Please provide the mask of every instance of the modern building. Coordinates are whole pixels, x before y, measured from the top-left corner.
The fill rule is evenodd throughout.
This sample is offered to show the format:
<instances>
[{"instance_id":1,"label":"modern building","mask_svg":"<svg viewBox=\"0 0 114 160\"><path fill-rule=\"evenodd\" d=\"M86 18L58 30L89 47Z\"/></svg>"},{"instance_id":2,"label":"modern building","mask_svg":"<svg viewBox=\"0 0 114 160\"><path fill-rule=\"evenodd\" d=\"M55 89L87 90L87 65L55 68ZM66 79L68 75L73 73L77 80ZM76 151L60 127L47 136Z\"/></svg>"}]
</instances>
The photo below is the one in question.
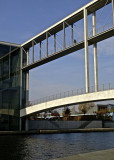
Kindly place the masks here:
<instances>
[{"instance_id":1,"label":"modern building","mask_svg":"<svg viewBox=\"0 0 114 160\"><path fill-rule=\"evenodd\" d=\"M20 49L19 45L2 42L0 44L0 130L18 130L19 128L19 119L20 101Z\"/></svg>"}]
</instances>

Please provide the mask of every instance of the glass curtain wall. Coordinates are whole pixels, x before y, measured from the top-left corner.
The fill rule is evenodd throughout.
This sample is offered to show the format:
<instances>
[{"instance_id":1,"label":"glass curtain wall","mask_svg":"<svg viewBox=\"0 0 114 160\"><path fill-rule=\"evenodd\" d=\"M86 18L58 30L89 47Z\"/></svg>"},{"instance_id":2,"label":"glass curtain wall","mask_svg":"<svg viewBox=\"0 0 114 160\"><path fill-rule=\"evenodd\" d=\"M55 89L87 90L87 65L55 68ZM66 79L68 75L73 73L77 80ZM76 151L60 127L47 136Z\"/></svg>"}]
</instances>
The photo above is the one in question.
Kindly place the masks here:
<instances>
[{"instance_id":1,"label":"glass curtain wall","mask_svg":"<svg viewBox=\"0 0 114 160\"><path fill-rule=\"evenodd\" d=\"M20 48L10 46L6 45L0 45L0 130L19 130L19 120L20 102Z\"/></svg>"}]
</instances>

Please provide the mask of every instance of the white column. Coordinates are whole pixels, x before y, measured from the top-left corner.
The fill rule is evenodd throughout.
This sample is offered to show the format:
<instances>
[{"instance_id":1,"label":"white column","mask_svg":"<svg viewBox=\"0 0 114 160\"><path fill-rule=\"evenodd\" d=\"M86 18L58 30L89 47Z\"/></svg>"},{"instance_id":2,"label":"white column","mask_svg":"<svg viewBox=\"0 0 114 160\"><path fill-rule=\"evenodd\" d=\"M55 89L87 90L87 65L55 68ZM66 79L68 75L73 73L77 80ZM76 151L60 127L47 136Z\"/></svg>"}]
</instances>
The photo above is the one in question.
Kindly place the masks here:
<instances>
[{"instance_id":1,"label":"white column","mask_svg":"<svg viewBox=\"0 0 114 160\"><path fill-rule=\"evenodd\" d=\"M48 58L48 32L46 32L46 55Z\"/></svg>"},{"instance_id":2,"label":"white column","mask_svg":"<svg viewBox=\"0 0 114 160\"><path fill-rule=\"evenodd\" d=\"M20 108L22 108L22 69L23 55L23 49L21 47L20 52Z\"/></svg>"},{"instance_id":3,"label":"white column","mask_svg":"<svg viewBox=\"0 0 114 160\"><path fill-rule=\"evenodd\" d=\"M28 105L29 99L29 71L27 71L26 74L26 105ZM27 65L29 64L29 60L28 62L29 56L29 49L27 52Z\"/></svg>"},{"instance_id":4,"label":"white column","mask_svg":"<svg viewBox=\"0 0 114 160\"><path fill-rule=\"evenodd\" d=\"M112 6L113 18L113 27L114 25L114 0L112 0Z\"/></svg>"},{"instance_id":5,"label":"white column","mask_svg":"<svg viewBox=\"0 0 114 160\"><path fill-rule=\"evenodd\" d=\"M22 65L23 53L23 49L21 47L20 52L20 110L22 107ZM20 117L19 125L19 129L21 132L22 128L22 119Z\"/></svg>"},{"instance_id":6,"label":"white column","mask_svg":"<svg viewBox=\"0 0 114 160\"><path fill-rule=\"evenodd\" d=\"M73 39L74 41L73 30L73 23L71 26L71 41L73 46L74 42Z\"/></svg>"},{"instance_id":7,"label":"white column","mask_svg":"<svg viewBox=\"0 0 114 160\"><path fill-rule=\"evenodd\" d=\"M89 65L88 52L88 29L87 16L87 10L85 7L84 12L84 39L85 43L84 41L85 49L85 75L86 89L86 93L90 92L89 91Z\"/></svg>"},{"instance_id":8,"label":"white column","mask_svg":"<svg viewBox=\"0 0 114 160\"><path fill-rule=\"evenodd\" d=\"M97 43L94 43L93 47L94 49L94 76L95 88L95 92L99 91L98 90L98 69L97 56ZM93 21L93 36L97 35L96 34L96 13L94 12L92 17Z\"/></svg>"},{"instance_id":9,"label":"white column","mask_svg":"<svg viewBox=\"0 0 114 160\"><path fill-rule=\"evenodd\" d=\"M63 22L63 48L67 47L66 46L65 39L65 22Z\"/></svg>"},{"instance_id":10,"label":"white column","mask_svg":"<svg viewBox=\"0 0 114 160\"><path fill-rule=\"evenodd\" d=\"M26 52L27 56L26 54L27 58L27 65L29 65L29 50Z\"/></svg>"},{"instance_id":11,"label":"white column","mask_svg":"<svg viewBox=\"0 0 114 160\"><path fill-rule=\"evenodd\" d=\"M34 41L32 41L32 61L34 64Z\"/></svg>"}]
</instances>

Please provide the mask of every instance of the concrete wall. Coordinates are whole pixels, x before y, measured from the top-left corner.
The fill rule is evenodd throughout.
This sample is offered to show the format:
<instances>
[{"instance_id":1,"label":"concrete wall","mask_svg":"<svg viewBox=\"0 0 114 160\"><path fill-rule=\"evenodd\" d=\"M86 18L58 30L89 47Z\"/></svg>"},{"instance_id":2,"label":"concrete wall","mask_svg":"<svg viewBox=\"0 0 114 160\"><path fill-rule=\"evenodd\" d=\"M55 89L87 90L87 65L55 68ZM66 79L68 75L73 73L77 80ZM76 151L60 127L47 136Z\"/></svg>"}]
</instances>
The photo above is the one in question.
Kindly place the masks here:
<instances>
[{"instance_id":1,"label":"concrete wall","mask_svg":"<svg viewBox=\"0 0 114 160\"><path fill-rule=\"evenodd\" d=\"M41 129L44 130L42 129L46 130L51 129L55 130L64 129L77 129L81 128L79 129L86 128L102 128L102 121L62 121L46 120L37 121L39 120L32 121L34 120L29 120L29 130Z\"/></svg>"},{"instance_id":2,"label":"concrete wall","mask_svg":"<svg viewBox=\"0 0 114 160\"><path fill-rule=\"evenodd\" d=\"M110 122L106 121L108 122L104 122L104 128L114 128L114 122Z\"/></svg>"}]
</instances>

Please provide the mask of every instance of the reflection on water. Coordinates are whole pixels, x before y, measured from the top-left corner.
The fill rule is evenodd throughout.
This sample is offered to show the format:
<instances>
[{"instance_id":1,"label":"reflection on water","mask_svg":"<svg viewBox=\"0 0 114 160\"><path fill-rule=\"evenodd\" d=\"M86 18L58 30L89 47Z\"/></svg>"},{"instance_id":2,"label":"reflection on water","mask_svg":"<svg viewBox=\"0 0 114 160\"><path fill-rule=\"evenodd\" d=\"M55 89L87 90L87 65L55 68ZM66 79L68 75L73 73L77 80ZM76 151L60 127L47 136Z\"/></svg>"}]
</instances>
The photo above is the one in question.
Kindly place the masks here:
<instances>
[{"instance_id":1,"label":"reflection on water","mask_svg":"<svg viewBox=\"0 0 114 160\"><path fill-rule=\"evenodd\" d=\"M81 133L61 134L43 134L39 135L19 136L0 136L0 160L48 160L77 154L87 152L99 150L114 148L114 132L108 132L102 133L98 132L100 133Z\"/></svg>"}]
</instances>

